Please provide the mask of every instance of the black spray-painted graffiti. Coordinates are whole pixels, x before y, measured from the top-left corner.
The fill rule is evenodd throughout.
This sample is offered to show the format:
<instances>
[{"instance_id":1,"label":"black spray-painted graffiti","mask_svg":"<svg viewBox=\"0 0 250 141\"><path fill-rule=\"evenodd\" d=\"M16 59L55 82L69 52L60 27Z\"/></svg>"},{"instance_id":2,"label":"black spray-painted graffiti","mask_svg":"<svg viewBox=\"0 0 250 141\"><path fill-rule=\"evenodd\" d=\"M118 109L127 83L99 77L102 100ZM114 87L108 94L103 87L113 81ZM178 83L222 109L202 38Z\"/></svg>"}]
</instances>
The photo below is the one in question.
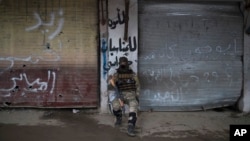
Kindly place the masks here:
<instances>
[{"instance_id":1,"label":"black spray-painted graffiti","mask_svg":"<svg viewBox=\"0 0 250 141\"><path fill-rule=\"evenodd\" d=\"M120 14L120 10L121 9L117 8L117 17L113 19L109 19L109 20L108 24L111 29L115 29L118 23L119 24L121 25L125 23L124 16L125 18L125 13L126 12L122 11L122 15Z\"/></svg>"},{"instance_id":2,"label":"black spray-painted graffiti","mask_svg":"<svg viewBox=\"0 0 250 141\"><path fill-rule=\"evenodd\" d=\"M109 66L112 66L110 67L114 66L118 66L119 62L118 59L118 55L117 57L116 55L115 60L114 62L110 61L108 62ZM128 59L128 63L130 66L133 62L129 60Z\"/></svg>"},{"instance_id":3,"label":"black spray-painted graffiti","mask_svg":"<svg viewBox=\"0 0 250 141\"><path fill-rule=\"evenodd\" d=\"M114 52L116 53L120 52L124 52L123 56L128 56L129 52L135 52L137 49L137 43L135 35L134 37L129 37L128 43L127 43L120 38L119 39L119 46L117 47L118 46L113 46L112 39L108 40L110 41L109 44L109 49L110 55L114 57L113 63L112 61L109 61L108 64L110 67L114 66L118 66L119 63L118 60L119 57L118 56L114 56ZM129 61L129 64L132 64L132 61Z\"/></svg>"},{"instance_id":4,"label":"black spray-painted graffiti","mask_svg":"<svg viewBox=\"0 0 250 141\"><path fill-rule=\"evenodd\" d=\"M116 55L115 60L112 64L112 61L110 61L108 62L109 66L118 66L119 62L118 61L118 57Z\"/></svg>"},{"instance_id":5,"label":"black spray-painted graffiti","mask_svg":"<svg viewBox=\"0 0 250 141\"><path fill-rule=\"evenodd\" d=\"M136 37L133 37L133 43L132 45L132 41L131 37L129 37L129 41L127 45L125 41L123 41L123 43L121 38L119 38L119 45L118 47L114 46L112 46L112 39L110 39L109 49L111 50L108 50L112 52L113 51L119 52L118 51L122 52L126 52L129 51L133 52L137 50L137 46Z\"/></svg>"}]
</instances>

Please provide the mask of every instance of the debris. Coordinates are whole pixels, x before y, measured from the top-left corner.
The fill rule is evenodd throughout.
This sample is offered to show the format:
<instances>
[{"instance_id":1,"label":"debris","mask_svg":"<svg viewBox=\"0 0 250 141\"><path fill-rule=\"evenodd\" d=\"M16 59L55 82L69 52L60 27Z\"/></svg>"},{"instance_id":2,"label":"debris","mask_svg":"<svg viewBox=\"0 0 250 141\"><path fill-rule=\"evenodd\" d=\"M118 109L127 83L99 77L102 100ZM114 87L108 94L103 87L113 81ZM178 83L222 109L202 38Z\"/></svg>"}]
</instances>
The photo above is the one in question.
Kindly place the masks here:
<instances>
[{"instance_id":1,"label":"debris","mask_svg":"<svg viewBox=\"0 0 250 141\"><path fill-rule=\"evenodd\" d=\"M71 111L75 114L79 112L81 110L74 109Z\"/></svg>"}]
</instances>

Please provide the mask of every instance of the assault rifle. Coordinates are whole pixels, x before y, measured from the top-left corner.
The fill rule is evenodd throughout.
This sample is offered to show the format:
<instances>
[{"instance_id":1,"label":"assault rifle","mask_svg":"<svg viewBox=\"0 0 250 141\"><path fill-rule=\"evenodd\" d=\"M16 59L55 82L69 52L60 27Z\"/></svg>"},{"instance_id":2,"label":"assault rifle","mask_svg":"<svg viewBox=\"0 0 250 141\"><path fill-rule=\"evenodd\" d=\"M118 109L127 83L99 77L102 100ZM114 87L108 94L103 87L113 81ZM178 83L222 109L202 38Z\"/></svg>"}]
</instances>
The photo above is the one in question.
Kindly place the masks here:
<instances>
[{"instance_id":1,"label":"assault rifle","mask_svg":"<svg viewBox=\"0 0 250 141\"><path fill-rule=\"evenodd\" d=\"M115 97L118 98L119 102L120 103L122 112L124 116L126 116L125 113L125 107L121 93L120 93L118 88L115 84L113 80L111 78L110 82L113 87L114 87L115 91Z\"/></svg>"}]
</instances>

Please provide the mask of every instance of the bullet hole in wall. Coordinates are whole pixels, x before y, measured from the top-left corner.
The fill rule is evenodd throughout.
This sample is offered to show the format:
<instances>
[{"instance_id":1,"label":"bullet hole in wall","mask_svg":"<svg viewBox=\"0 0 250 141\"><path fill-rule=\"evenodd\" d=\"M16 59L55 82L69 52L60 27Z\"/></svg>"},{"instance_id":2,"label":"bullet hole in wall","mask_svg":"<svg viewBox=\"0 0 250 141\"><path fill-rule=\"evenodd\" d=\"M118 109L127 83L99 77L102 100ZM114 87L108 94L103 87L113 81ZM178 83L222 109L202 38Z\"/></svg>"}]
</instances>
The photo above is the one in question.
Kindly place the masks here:
<instances>
[{"instance_id":1,"label":"bullet hole in wall","mask_svg":"<svg viewBox=\"0 0 250 141\"><path fill-rule=\"evenodd\" d=\"M50 49L50 43L46 43L46 48L49 49Z\"/></svg>"},{"instance_id":2,"label":"bullet hole in wall","mask_svg":"<svg viewBox=\"0 0 250 141\"><path fill-rule=\"evenodd\" d=\"M57 95L61 98L63 97L61 94Z\"/></svg>"},{"instance_id":3,"label":"bullet hole in wall","mask_svg":"<svg viewBox=\"0 0 250 141\"><path fill-rule=\"evenodd\" d=\"M23 63L23 67L26 67L25 63L24 65Z\"/></svg>"},{"instance_id":4,"label":"bullet hole in wall","mask_svg":"<svg viewBox=\"0 0 250 141\"><path fill-rule=\"evenodd\" d=\"M15 86L15 88L11 91L14 92L15 92L19 90L19 86Z\"/></svg>"}]
</instances>

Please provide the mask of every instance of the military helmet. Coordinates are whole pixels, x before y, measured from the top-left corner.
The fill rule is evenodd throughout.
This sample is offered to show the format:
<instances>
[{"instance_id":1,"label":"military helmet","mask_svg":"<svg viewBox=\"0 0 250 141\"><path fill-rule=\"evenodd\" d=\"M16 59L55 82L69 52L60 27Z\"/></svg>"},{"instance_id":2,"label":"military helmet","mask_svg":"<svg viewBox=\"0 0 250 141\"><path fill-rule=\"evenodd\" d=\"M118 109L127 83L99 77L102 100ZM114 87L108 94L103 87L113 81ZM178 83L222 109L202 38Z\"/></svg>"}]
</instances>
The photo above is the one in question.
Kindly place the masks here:
<instances>
[{"instance_id":1,"label":"military helmet","mask_svg":"<svg viewBox=\"0 0 250 141\"><path fill-rule=\"evenodd\" d=\"M119 64L124 63L128 64L128 59L125 57L120 57L119 60Z\"/></svg>"}]
</instances>

